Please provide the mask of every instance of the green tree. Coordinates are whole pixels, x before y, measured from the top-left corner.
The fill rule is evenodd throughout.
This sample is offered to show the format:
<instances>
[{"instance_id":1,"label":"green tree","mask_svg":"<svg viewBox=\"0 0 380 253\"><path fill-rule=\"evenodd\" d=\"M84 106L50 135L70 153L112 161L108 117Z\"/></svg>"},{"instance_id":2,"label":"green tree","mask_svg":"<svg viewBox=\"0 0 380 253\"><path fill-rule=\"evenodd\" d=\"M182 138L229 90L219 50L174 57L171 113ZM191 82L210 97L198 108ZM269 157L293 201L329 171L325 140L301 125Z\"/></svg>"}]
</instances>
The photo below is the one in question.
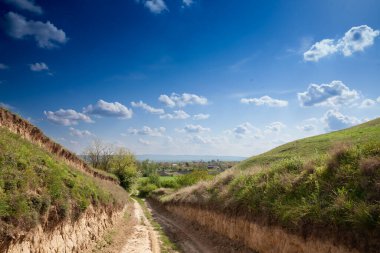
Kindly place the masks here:
<instances>
[{"instance_id":1,"label":"green tree","mask_svg":"<svg viewBox=\"0 0 380 253\"><path fill-rule=\"evenodd\" d=\"M130 191L134 188L133 187L137 181L139 174L137 169L137 165L135 157L130 151L124 148L120 148L118 149L117 149L112 157L111 162L112 169L114 174L119 178L121 186L127 190Z\"/></svg>"}]
</instances>

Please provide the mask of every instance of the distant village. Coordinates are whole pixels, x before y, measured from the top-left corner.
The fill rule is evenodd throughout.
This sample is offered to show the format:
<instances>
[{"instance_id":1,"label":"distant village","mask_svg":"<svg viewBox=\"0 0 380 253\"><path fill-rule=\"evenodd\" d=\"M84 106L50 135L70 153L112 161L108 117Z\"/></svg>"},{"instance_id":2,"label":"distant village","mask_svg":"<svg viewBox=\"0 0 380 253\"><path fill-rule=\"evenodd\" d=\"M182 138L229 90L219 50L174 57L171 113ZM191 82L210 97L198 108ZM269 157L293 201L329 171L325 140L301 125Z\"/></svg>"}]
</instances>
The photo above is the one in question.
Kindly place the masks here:
<instances>
[{"instance_id":1,"label":"distant village","mask_svg":"<svg viewBox=\"0 0 380 253\"><path fill-rule=\"evenodd\" d=\"M157 173L161 176L174 176L188 174L195 170L207 170L209 174L215 175L220 173L227 169L231 168L239 162L225 161L214 160L208 161L201 161L167 162L158 162L147 160L144 161L138 162L138 169L142 172L143 176L147 176L153 173Z\"/></svg>"}]
</instances>

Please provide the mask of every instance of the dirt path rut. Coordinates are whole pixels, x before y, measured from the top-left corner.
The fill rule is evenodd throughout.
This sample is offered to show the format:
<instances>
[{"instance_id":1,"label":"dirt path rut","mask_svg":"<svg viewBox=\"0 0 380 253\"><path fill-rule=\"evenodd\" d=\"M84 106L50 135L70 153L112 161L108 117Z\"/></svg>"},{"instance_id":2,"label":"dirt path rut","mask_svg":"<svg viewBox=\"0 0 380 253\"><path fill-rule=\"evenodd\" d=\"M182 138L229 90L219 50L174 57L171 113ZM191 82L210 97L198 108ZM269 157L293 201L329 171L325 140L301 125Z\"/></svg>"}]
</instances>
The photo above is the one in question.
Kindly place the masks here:
<instances>
[{"instance_id":1,"label":"dirt path rut","mask_svg":"<svg viewBox=\"0 0 380 253\"><path fill-rule=\"evenodd\" d=\"M121 251L121 253L160 253L159 235L157 233L153 228L149 221L145 215L142 208L138 202L134 199L134 215L137 220L137 224L133 228L132 232L125 243L125 245Z\"/></svg>"}]
</instances>

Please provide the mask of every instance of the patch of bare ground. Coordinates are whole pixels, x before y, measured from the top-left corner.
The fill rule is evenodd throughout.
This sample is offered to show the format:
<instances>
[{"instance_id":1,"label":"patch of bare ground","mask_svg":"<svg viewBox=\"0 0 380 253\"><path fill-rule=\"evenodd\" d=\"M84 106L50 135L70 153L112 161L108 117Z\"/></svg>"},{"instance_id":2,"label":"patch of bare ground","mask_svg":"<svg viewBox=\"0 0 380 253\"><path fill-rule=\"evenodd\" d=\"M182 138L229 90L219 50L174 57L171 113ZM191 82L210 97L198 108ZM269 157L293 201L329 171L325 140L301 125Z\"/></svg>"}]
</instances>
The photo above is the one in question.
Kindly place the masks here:
<instances>
[{"instance_id":1,"label":"patch of bare ground","mask_svg":"<svg viewBox=\"0 0 380 253\"><path fill-rule=\"evenodd\" d=\"M179 247L181 252L190 253L221 253L219 252L228 253L255 253L252 250L223 236L211 231L204 227L192 222L190 222L169 212L153 200L147 202L148 207L151 211L154 219L160 224L164 231L172 241Z\"/></svg>"},{"instance_id":2,"label":"patch of bare ground","mask_svg":"<svg viewBox=\"0 0 380 253\"><path fill-rule=\"evenodd\" d=\"M159 253L160 249L159 238L156 232L145 215L140 205L137 201L134 200L128 207L123 218L116 223L113 228L109 230L93 249L92 249L84 253Z\"/></svg>"}]
</instances>

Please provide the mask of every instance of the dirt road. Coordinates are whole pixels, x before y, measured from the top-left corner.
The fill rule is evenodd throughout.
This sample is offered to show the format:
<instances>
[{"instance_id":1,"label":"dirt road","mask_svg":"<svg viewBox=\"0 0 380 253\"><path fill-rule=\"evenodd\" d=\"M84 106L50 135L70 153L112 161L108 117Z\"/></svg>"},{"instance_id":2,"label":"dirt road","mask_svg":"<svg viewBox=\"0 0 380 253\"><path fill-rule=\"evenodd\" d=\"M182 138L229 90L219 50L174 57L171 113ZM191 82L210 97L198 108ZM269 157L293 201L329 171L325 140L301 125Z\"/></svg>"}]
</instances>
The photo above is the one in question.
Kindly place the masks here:
<instances>
[{"instance_id":1,"label":"dirt road","mask_svg":"<svg viewBox=\"0 0 380 253\"><path fill-rule=\"evenodd\" d=\"M137 220L137 224L133 227L132 232L125 243L125 245L121 251L121 253L159 253L160 251L159 236L152 226L147 218L144 213L142 208L138 202L134 199L134 216Z\"/></svg>"},{"instance_id":2,"label":"dirt road","mask_svg":"<svg viewBox=\"0 0 380 253\"><path fill-rule=\"evenodd\" d=\"M151 203L147 202L148 209L151 211L154 218L161 226L170 239L178 245L180 249L180 252L189 253L238 253L252 253L254 252L224 237L215 234L185 220L177 216L171 214L158 206Z\"/></svg>"}]
</instances>

